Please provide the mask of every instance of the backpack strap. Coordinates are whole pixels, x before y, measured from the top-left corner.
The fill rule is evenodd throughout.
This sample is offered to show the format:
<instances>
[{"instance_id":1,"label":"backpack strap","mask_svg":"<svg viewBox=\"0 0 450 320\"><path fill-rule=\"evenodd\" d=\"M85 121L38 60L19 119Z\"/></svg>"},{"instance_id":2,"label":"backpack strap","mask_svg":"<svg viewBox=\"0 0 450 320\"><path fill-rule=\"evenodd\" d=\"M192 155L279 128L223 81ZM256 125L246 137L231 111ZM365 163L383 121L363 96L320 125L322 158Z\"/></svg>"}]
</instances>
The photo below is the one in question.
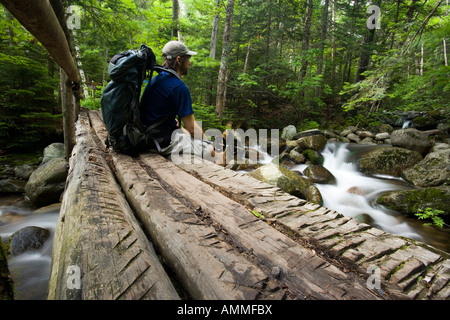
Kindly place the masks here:
<instances>
[{"instance_id":1,"label":"backpack strap","mask_svg":"<svg viewBox=\"0 0 450 320\"><path fill-rule=\"evenodd\" d=\"M181 80L181 79L177 72L172 69L159 65L155 65L153 70L157 71L159 73L163 71L169 73L173 75L179 79Z\"/></svg>"}]
</instances>

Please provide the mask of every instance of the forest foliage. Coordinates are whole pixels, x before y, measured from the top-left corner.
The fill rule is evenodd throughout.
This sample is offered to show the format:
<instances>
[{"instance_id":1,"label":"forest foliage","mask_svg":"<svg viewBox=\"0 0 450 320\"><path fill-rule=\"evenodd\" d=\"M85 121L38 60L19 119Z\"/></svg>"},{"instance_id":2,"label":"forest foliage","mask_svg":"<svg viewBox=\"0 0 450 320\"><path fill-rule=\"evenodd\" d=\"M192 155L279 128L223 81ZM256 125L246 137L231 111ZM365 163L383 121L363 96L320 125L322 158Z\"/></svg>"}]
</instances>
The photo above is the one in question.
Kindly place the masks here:
<instances>
[{"instance_id":1,"label":"forest foliage","mask_svg":"<svg viewBox=\"0 0 450 320\"><path fill-rule=\"evenodd\" d=\"M450 98L450 69L447 58L450 29L448 0L239 0L233 1L232 22L226 73L226 98L222 118L216 115L216 98L219 69L223 61L224 33L228 0L64 0L68 21L75 33L71 35L73 51L85 76L86 83L83 107L98 108L102 89L109 80L107 66L110 59L116 53L146 44L153 49L160 63L161 49L168 40L180 39L199 54L191 59L192 67L188 75L183 79L190 89L197 120L202 120L207 127L223 128L229 121L240 122L252 127L279 128L292 123L299 128L326 127L339 124L348 124L355 116L359 119L384 111L405 110L424 111L448 109ZM0 9L0 149L27 147L60 130L61 122L61 110L59 96L59 68L43 48L4 8ZM379 17L367 9L371 4L380 7ZM216 38L213 31L214 17L219 22ZM212 39L217 41L215 54L211 54Z\"/></svg>"}]
</instances>

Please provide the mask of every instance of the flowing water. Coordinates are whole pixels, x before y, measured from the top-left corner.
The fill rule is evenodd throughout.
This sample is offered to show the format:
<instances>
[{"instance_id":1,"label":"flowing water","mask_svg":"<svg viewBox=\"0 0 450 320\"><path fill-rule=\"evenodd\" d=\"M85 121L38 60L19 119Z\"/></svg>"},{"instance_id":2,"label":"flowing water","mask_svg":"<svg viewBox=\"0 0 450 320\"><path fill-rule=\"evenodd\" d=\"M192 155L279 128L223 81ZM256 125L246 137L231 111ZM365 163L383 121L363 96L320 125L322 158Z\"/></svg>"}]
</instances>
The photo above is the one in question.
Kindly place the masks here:
<instances>
[{"instance_id":1,"label":"flowing water","mask_svg":"<svg viewBox=\"0 0 450 320\"><path fill-rule=\"evenodd\" d=\"M49 238L39 250L29 251L23 253L16 256L8 256L8 263L9 269L14 282L16 300L39 300L46 299L47 293L47 289L50 273L51 253L53 236L59 212L59 207L55 206L47 207L46 210L37 210L23 194L20 195L0 196L0 236L4 242L15 232L27 226L35 226L47 229L51 234Z\"/></svg>"},{"instance_id":2,"label":"flowing water","mask_svg":"<svg viewBox=\"0 0 450 320\"><path fill-rule=\"evenodd\" d=\"M389 233L425 242L450 253L450 234L447 230L443 230L430 226L424 226L422 222L414 218L407 217L397 212L376 204L375 199L384 192L388 191L414 189L414 187L403 180L392 176L365 176L358 169L356 164L360 152L374 146L339 143L328 143L322 153L325 160L323 166L329 170L335 177L337 182L335 185L316 184L324 200L324 206L347 216L354 217ZM303 164L290 168L295 171L303 171L307 166Z\"/></svg>"}]
</instances>

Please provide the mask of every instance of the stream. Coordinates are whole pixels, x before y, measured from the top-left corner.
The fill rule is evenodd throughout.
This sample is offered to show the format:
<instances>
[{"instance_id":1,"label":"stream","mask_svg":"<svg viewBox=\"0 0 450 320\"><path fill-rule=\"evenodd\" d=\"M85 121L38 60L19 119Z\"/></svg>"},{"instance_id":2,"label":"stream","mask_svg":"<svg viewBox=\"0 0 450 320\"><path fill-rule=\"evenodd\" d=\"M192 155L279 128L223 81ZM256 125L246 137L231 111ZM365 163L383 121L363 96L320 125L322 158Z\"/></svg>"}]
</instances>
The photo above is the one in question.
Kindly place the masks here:
<instances>
[{"instance_id":1,"label":"stream","mask_svg":"<svg viewBox=\"0 0 450 320\"><path fill-rule=\"evenodd\" d=\"M24 194L15 194L13 195L4 195L0 196L0 236L4 242L15 232L27 226L35 226L44 228L50 231L50 237L39 250L29 251L23 253L16 256L8 256L8 264L11 275L14 281L15 300L42 300L47 298L47 289L50 273L52 242L59 212L59 206L50 206L37 210L26 197Z\"/></svg>"},{"instance_id":2,"label":"stream","mask_svg":"<svg viewBox=\"0 0 450 320\"><path fill-rule=\"evenodd\" d=\"M322 153L325 160L323 166L333 174L337 181L336 185L326 184L316 184L321 193L324 200L324 207L334 210L346 216L350 216L392 234L402 236L427 243L446 252L450 252L450 232L447 230L425 225L417 219L410 217L376 204L375 200L384 192L388 191L412 189L416 188L400 178L385 175L365 176L359 171L356 164L360 153L368 148L374 148L372 146L334 142L336 143L328 143ZM303 172L307 165L296 165L290 170Z\"/></svg>"}]
</instances>

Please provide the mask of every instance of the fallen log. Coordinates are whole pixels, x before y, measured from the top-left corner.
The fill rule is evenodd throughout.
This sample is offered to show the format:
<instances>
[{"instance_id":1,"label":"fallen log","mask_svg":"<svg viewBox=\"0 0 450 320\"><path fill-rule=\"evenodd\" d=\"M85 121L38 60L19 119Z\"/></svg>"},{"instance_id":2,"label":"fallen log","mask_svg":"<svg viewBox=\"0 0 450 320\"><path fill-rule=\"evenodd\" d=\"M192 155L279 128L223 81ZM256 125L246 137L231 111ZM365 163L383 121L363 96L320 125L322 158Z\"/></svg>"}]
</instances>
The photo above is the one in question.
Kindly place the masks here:
<instances>
[{"instance_id":1,"label":"fallen log","mask_svg":"<svg viewBox=\"0 0 450 320\"><path fill-rule=\"evenodd\" d=\"M140 227L122 193L103 155L94 142L87 114L82 113L77 124L77 142L70 159L70 169L53 243L51 272L49 284L48 299L114 300L119 299L180 299L162 266L151 244Z\"/></svg>"},{"instance_id":2,"label":"fallen log","mask_svg":"<svg viewBox=\"0 0 450 320\"><path fill-rule=\"evenodd\" d=\"M138 161L128 156L110 151L111 158L116 171L116 175L129 201L143 225L166 262L176 273L177 277L191 297L195 299L233 300L274 299L281 299L285 297L285 292L273 277L269 276L270 270L263 271L255 261L239 251L220 237L214 226L206 219L199 217L195 209L185 206L180 199L168 193L158 180L153 178ZM98 114L91 113L91 121L100 141L104 141L106 134L103 124Z\"/></svg>"},{"instance_id":3,"label":"fallen log","mask_svg":"<svg viewBox=\"0 0 450 320\"><path fill-rule=\"evenodd\" d=\"M245 207L220 193L208 185L182 170L172 162L156 154L146 154L139 157L174 193L190 202L191 206L201 208L203 214L207 215L227 233L230 239L235 243L245 252L250 252L263 264L272 269L281 270L281 279L298 298L305 299L379 299L380 297L369 290L358 276L352 273L345 273L323 259L314 252L300 245L265 222L257 218Z\"/></svg>"},{"instance_id":4,"label":"fallen log","mask_svg":"<svg viewBox=\"0 0 450 320\"><path fill-rule=\"evenodd\" d=\"M450 260L447 254L421 242L390 234L329 209L312 204L283 192L278 188L269 185L243 174L224 169L210 162L195 163L189 159L181 159L179 166L189 173L252 210L256 209L270 221L275 222L296 235L296 237L308 243L316 250L341 261L348 268L355 268L362 274L372 275L367 271L376 266L380 272L380 284L383 289L394 294L399 298L418 299L448 299L450 290Z\"/></svg>"}]
</instances>

